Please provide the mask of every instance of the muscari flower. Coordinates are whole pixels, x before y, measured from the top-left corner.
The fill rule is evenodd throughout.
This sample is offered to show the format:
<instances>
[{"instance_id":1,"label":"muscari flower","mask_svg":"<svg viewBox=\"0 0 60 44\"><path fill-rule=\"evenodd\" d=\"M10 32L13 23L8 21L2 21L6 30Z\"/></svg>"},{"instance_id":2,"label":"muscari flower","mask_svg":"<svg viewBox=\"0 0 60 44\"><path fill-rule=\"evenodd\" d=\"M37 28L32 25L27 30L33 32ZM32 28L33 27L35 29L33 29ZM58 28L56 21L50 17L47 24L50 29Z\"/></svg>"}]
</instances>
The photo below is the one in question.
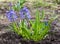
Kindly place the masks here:
<instances>
[{"instance_id":1,"label":"muscari flower","mask_svg":"<svg viewBox=\"0 0 60 44\"><path fill-rule=\"evenodd\" d=\"M30 19L31 17L30 12L27 7L22 7L24 8L20 10L20 18L22 19L26 19L24 18Z\"/></svg>"},{"instance_id":2,"label":"muscari flower","mask_svg":"<svg viewBox=\"0 0 60 44\"><path fill-rule=\"evenodd\" d=\"M10 10L6 12L6 16L8 19L8 20L12 22L16 20L17 18L15 11L11 9L12 10Z\"/></svg>"}]
</instances>

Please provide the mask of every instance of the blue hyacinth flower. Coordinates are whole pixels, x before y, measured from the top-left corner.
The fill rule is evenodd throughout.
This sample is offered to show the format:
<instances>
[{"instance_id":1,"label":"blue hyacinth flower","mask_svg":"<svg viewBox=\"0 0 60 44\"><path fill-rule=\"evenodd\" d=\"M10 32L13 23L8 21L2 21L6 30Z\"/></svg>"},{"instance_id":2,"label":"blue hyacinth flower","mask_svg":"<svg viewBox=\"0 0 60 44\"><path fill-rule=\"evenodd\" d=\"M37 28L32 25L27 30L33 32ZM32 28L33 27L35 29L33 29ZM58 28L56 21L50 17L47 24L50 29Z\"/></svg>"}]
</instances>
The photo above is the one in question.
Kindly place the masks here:
<instances>
[{"instance_id":1,"label":"blue hyacinth flower","mask_svg":"<svg viewBox=\"0 0 60 44\"><path fill-rule=\"evenodd\" d=\"M6 12L6 16L8 19L8 20L12 22L16 20L17 18L16 14L14 10L10 10Z\"/></svg>"},{"instance_id":2,"label":"blue hyacinth flower","mask_svg":"<svg viewBox=\"0 0 60 44\"><path fill-rule=\"evenodd\" d=\"M20 18L23 19L25 18L30 19L31 17L30 12L27 7L23 7L20 11Z\"/></svg>"}]
</instances>

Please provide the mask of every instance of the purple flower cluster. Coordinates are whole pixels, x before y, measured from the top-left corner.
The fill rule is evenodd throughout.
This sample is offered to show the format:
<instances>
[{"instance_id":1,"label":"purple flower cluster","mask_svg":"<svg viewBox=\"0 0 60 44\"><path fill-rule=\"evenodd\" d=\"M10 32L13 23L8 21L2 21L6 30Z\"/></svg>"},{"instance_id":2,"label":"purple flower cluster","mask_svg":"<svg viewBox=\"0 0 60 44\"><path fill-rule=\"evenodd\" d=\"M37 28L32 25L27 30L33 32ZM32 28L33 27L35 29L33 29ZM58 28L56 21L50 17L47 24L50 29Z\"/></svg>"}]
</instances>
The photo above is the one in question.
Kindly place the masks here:
<instances>
[{"instance_id":1,"label":"purple flower cluster","mask_svg":"<svg viewBox=\"0 0 60 44\"><path fill-rule=\"evenodd\" d=\"M24 7L20 10L19 15L20 13L20 18L23 19L29 19L29 21L31 17L30 12L27 7ZM12 9L8 11L7 10L6 15L9 21L13 22L14 21L18 18L14 10ZM10 3L10 5L11 5L11 4Z\"/></svg>"},{"instance_id":2,"label":"purple flower cluster","mask_svg":"<svg viewBox=\"0 0 60 44\"><path fill-rule=\"evenodd\" d=\"M8 19L8 20L12 22L16 20L17 18L17 16L14 10L11 10L6 12L6 16Z\"/></svg>"},{"instance_id":3,"label":"purple flower cluster","mask_svg":"<svg viewBox=\"0 0 60 44\"><path fill-rule=\"evenodd\" d=\"M30 19L31 17L30 12L27 7L22 7L24 8L20 10L22 11L18 12L20 13L20 18L22 19L26 19L24 18Z\"/></svg>"}]
</instances>

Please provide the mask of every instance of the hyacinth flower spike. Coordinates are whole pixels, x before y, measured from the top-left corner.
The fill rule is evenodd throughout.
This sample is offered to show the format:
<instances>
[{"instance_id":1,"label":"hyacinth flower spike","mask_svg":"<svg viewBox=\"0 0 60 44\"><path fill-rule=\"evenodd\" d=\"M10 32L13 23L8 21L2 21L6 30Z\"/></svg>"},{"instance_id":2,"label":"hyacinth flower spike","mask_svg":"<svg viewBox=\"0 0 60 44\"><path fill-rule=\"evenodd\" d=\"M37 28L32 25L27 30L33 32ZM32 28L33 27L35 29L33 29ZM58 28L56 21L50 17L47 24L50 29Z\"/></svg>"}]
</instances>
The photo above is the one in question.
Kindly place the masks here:
<instances>
[{"instance_id":1,"label":"hyacinth flower spike","mask_svg":"<svg viewBox=\"0 0 60 44\"><path fill-rule=\"evenodd\" d=\"M23 19L28 18L26 19L31 19L30 11L29 11L27 7L22 7L24 8L20 10L20 18Z\"/></svg>"},{"instance_id":2,"label":"hyacinth flower spike","mask_svg":"<svg viewBox=\"0 0 60 44\"><path fill-rule=\"evenodd\" d=\"M9 3L10 9L10 10L6 12L6 17L7 17L10 22L11 20L11 22L16 20L17 18L15 11L12 9L12 3L11 2Z\"/></svg>"},{"instance_id":3,"label":"hyacinth flower spike","mask_svg":"<svg viewBox=\"0 0 60 44\"><path fill-rule=\"evenodd\" d=\"M17 16L14 10L10 9L12 10L10 10L6 12L6 16L8 19L8 20L12 22L16 20L17 18Z\"/></svg>"}]
</instances>

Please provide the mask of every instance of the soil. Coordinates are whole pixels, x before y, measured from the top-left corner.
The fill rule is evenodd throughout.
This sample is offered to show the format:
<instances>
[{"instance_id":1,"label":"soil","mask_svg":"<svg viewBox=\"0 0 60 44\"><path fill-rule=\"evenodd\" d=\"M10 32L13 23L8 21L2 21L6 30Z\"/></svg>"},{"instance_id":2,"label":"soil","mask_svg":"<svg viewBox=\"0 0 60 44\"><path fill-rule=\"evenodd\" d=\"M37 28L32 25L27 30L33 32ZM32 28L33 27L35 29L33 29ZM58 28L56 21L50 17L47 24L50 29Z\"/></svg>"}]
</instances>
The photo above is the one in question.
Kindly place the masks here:
<instances>
[{"instance_id":1,"label":"soil","mask_svg":"<svg viewBox=\"0 0 60 44\"><path fill-rule=\"evenodd\" d=\"M13 32L8 32L1 35L0 36L0 44L60 44L60 32L53 32L51 31L49 35L50 36L47 36L44 40L37 42L25 40L23 40L22 36L19 36Z\"/></svg>"}]
</instances>

